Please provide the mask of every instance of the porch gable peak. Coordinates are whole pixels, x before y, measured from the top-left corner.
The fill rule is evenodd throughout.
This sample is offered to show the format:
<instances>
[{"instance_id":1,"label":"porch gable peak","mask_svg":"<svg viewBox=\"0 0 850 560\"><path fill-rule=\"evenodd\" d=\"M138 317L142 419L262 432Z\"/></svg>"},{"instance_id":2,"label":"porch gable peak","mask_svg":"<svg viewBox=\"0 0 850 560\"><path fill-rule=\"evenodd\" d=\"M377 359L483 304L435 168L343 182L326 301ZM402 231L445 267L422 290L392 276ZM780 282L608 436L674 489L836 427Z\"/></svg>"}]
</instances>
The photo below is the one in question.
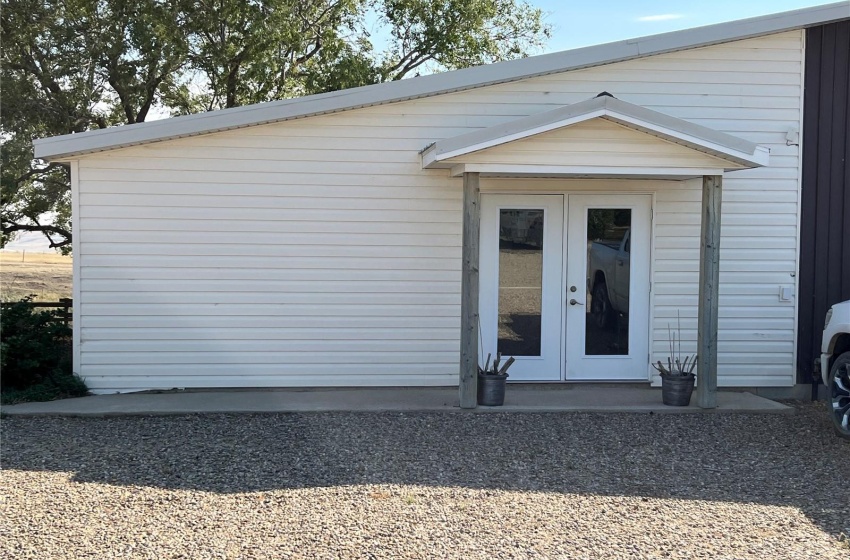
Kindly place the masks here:
<instances>
[{"instance_id":1,"label":"porch gable peak","mask_svg":"<svg viewBox=\"0 0 850 560\"><path fill-rule=\"evenodd\" d=\"M702 156L697 166L692 163L688 167L710 167L720 172L768 165L769 150L744 139L621 100L604 92L595 98L435 142L424 149L421 154L423 169L455 168L482 163L482 154L488 151L492 155L507 153L498 147L550 133L573 128L576 133L584 133L591 121L620 125L617 129L623 131L624 139L633 142L636 136L632 130L653 137L654 142L663 141L670 147L668 157ZM606 173L618 166L636 168L634 160L619 162L615 150L606 154ZM493 169L493 174L498 175L498 164L502 163L516 167L517 161L492 161L492 156L487 162ZM579 166L585 169L594 165L574 162L565 166L564 176L572 174L567 169ZM647 164L657 175L658 161ZM680 162L671 164L671 173L683 166ZM550 161L545 162L548 175L554 173ZM529 162L532 168L537 163L532 156Z\"/></svg>"}]
</instances>

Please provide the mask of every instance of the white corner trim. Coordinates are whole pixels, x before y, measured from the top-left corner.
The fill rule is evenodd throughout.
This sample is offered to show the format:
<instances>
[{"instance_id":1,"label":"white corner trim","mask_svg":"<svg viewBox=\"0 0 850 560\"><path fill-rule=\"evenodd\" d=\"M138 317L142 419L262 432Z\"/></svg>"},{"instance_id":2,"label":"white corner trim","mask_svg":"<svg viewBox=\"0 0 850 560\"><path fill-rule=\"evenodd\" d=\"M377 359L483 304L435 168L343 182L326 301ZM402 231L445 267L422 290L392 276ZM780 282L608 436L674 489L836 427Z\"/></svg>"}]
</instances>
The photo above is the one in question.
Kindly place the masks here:
<instances>
[{"instance_id":1,"label":"white corner trim","mask_svg":"<svg viewBox=\"0 0 850 560\"><path fill-rule=\"evenodd\" d=\"M805 32L801 32L801 42L800 57L801 63L799 97L799 119L798 123L799 137L797 149L797 169L796 202L797 206L795 235L795 263L793 275L794 295L794 322L793 351L792 364L797 364L798 354L799 331L800 307L800 275L802 240L802 200L804 137L805 109L805 97L806 67L807 45ZM790 373L789 383L796 384L796 368L794 367Z\"/></svg>"},{"instance_id":2,"label":"white corner trim","mask_svg":"<svg viewBox=\"0 0 850 560\"><path fill-rule=\"evenodd\" d=\"M80 184L79 161L71 161L70 170L72 205L72 279L72 372L81 376L81 329L82 325L81 276L81 236L80 213Z\"/></svg>"}]
</instances>

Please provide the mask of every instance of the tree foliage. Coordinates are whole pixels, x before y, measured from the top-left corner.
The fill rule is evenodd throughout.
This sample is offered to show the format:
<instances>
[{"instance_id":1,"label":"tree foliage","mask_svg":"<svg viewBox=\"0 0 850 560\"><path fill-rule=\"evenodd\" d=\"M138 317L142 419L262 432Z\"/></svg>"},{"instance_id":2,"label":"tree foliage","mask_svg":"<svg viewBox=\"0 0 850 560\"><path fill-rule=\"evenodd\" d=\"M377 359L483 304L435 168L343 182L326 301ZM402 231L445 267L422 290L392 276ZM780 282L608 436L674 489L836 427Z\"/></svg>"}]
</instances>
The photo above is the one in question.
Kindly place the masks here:
<instances>
[{"instance_id":1,"label":"tree foliage","mask_svg":"<svg viewBox=\"0 0 850 560\"><path fill-rule=\"evenodd\" d=\"M136 0L132 2L85 0L19 0L4 5L0 19L3 45L2 64L2 170L0 174L0 200L2 204L2 245L19 231L43 231L53 247L68 248L71 238L69 173L63 165L33 161L32 143L34 139L144 121L154 105L177 103L188 94L180 79L188 51L188 37L181 23L176 4L157 0Z\"/></svg>"},{"instance_id":2,"label":"tree foliage","mask_svg":"<svg viewBox=\"0 0 850 560\"><path fill-rule=\"evenodd\" d=\"M4 405L27 400L49 400L70 396L84 396L87 392L84 382L72 373L71 355L72 333L71 328L63 323L58 311L36 310L31 305L32 295L21 300L4 306L0 319L0 367L3 373L0 383L0 399Z\"/></svg>"},{"instance_id":3,"label":"tree foliage","mask_svg":"<svg viewBox=\"0 0 850 560\"><path fill-rule=\"evenodd\" d=\"M456 69L527 56L530 50L542 47L544 39L549 36L549 29L542 21L540 11L526 4L508 0L382 0L382 16L389 25L393 39L379 64L381 80L398 80L428 63L434 63L438 69Z\"/></svg>"},{"instance_id":4,"label":"tree foliage","mask_svg":"<svg viewBox=\"0 0 850 560\"><path fill-rule=\"evenodd\" d=\"M361 0L266 0L260 1L196 0L197 8L188 10L187 24L192 36L190 53L188 61L197 81L205 85L197 98L204 110L233 107L310 93L303 85L307 69L314 60L332 57L345 49L345 32L355 32L357 14L364 4Z\"/></svg>"},{"instance_id":5,"label":"tree foliage","mask_svg":"<svg viewBox=\"0 0 850 560\"><path fill-rule=\"evenodd\" d=\"M523 57L541 48L551 32L539 10L520 0L133 0L17 0L2 7L2 162L1 191L2 246L19 231L43 231L51 240L51 246L68 250L71 238L69 174L65 166L32 160L33 139L146 121L151 112L181 114L225 108L393 80L415 75Z\"/></svg>"}]
</instances>

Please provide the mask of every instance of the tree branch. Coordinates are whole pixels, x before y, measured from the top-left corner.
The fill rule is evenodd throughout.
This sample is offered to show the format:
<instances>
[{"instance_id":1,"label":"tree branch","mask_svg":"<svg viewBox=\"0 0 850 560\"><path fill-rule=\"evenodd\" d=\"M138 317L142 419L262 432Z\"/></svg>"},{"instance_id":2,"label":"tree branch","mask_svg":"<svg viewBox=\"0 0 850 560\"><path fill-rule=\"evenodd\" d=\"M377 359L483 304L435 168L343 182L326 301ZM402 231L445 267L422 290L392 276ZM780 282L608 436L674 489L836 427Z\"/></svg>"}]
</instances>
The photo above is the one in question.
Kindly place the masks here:
<instances>
[{"instance_id":1,"label":"tree branch","mask_svg":"<svg viewBox=\"0 0 850 560\"><path fill-rule=\"evenodd\" d=\"M4 224L2 228L2 233L6 236L19 231L42 232L50 243L49 248L59 248L72 244L72 234L67 229L52 225L24 224L17 224L10 221L8 225ZM63 236L66 239L56 242L50 237L50 233Z\"/></svg>"},{"instance_id":2,"label":"tree branch","mask_svg":"<svg viewBox=\"0 0 850 560\"><path fill-rule=\"evenodd\" d=\"M392 77L392 80L399 80L412 70L420 66L426 62L435 58L432 54L422 54L417 57L410 60Z\"/></svg>"},{"instance_id":3,"label":"tree branch","mask_svg":"<svg viewBox=\"0 0 850 560\"><path fill-rule=\"evenodd\" d=\"M48 173L53 170L62 167L62 164L56 163L49 163L45 168L34 168L20 176L14 179L14 183L20 183L32 178L38 175Z\"/></svg>"}]
</instances>

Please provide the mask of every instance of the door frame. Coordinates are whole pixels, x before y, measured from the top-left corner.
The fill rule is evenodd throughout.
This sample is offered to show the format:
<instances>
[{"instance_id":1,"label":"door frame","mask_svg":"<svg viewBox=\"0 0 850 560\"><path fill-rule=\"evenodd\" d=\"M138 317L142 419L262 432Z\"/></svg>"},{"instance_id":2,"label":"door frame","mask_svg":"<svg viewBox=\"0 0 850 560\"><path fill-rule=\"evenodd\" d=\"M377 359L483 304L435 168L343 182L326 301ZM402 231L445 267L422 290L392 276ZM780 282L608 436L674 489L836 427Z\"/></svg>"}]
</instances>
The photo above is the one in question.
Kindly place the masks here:
<instances>
[{"instance_id":1,"label":"door frame","mask_svg":"<svg viewBox=\"0 0 850 560\"><path fill-rule=\"evenodd\" d=\"M657 189L654 185L650 187L646 183L657 183L657 180L630 179L613 179L611 180L592 180L601 183L598 189L590 189L584 186L573 189L569 188L492 189L486 187L490 185L482 184L481 196L508 195L521 197L537 195L563 195L562 254L562 262L560 296L561 321L560 328L561 335L560 354L561 374L559 380L549 381L533 381L509 380L509 382L553 383L617 383L623 381L591 380L568 380L566 374L566 325L567 283L566 270L568 258L567 254L568 214L569 195L608 195L612 196L631 195L644 195L650 198L650 218L649 231L650 239L648 259L649 287L647 320L641 322L648 331L646 366L646 377L633 382L651 382L655 379L651 361L653 353L653 327L655 316L655 300L656 288L654 280L656 272L656 229L655 210L657 206ZM631 183L638 183L632 188L617 189L617 183L624 185Z\"/></svg>"},{"instance_id":2,"label":"door frame","mask_svg":"<svg viewBox=\"0 0 850 560\"><path fill-rule=\"evenodd\" d=\"M482 193L479 266L481 277L479 284L479 331L482 339L478 354L483 349L484 355L478 358L483 362L488 352L495 352L498 344L499 288L499 211L503 209L544 209L544 238L542 266L541 356L516 356L516 366L525 362L547 364L546 370L557 366L557 375L547 379L511 379L515 382L561 382L564 378L564 333L563 292L564 230L565 220L563 215L565 194L547 193ZM561 310L557 317L553 318L555 310L547 306L547 300L555 299L552 290L562 290L556 297ZM560 262L545 258L547 254L557 254ZM557 333L547 330L547 325L557 326ZM490 218L494 222L487 227ZM555 274L559 274L561 278L554 278ZM486 317L488 324L482 325ZM493 216L491 210L498 214Z\"/></svg>"},{"instance_id":3,"label":"door frame","mask_svg":"<svg viewBox=\"0 0 850 560\"><path fill-rule=\"evenodd\" d=\"M652 280L654 276L654 266L655 222L654 217L655 197L653 193L626 191L615 192L607 191L590 192L578 191L570 191L565 194L564 203L564 226L562 286L563 303L562 308L562 331L564 340L562 346L563 359L562 372L562 381L573 383L607 383L651 381L652 377L651 359L653 339L654 289ZM646 354L645 363L645 377L616 379L598 379L591 376L580 378L569 378L567 365L568 355L568 346L567 339L570 335L567 323L567 303L569 252L569 232L571 228L570 215L571 210L569 203L571 196L614 197L646 197L649 203L647 231L649 242L647 249L646 264L647 284L648 292L646 298L647 305L646 320L639 321L637 325L644 324L647 334L645 350ZM605 203L597 207L622 207L628 204L618 204L613 198L610 203ZM641 354L637 354L633 359L638 360ZM585 304L589 300L586 293ZM604 359L604 355L594 359ZM585 255L585 266L587 266Z\"/></svg>"}]
</instances>

